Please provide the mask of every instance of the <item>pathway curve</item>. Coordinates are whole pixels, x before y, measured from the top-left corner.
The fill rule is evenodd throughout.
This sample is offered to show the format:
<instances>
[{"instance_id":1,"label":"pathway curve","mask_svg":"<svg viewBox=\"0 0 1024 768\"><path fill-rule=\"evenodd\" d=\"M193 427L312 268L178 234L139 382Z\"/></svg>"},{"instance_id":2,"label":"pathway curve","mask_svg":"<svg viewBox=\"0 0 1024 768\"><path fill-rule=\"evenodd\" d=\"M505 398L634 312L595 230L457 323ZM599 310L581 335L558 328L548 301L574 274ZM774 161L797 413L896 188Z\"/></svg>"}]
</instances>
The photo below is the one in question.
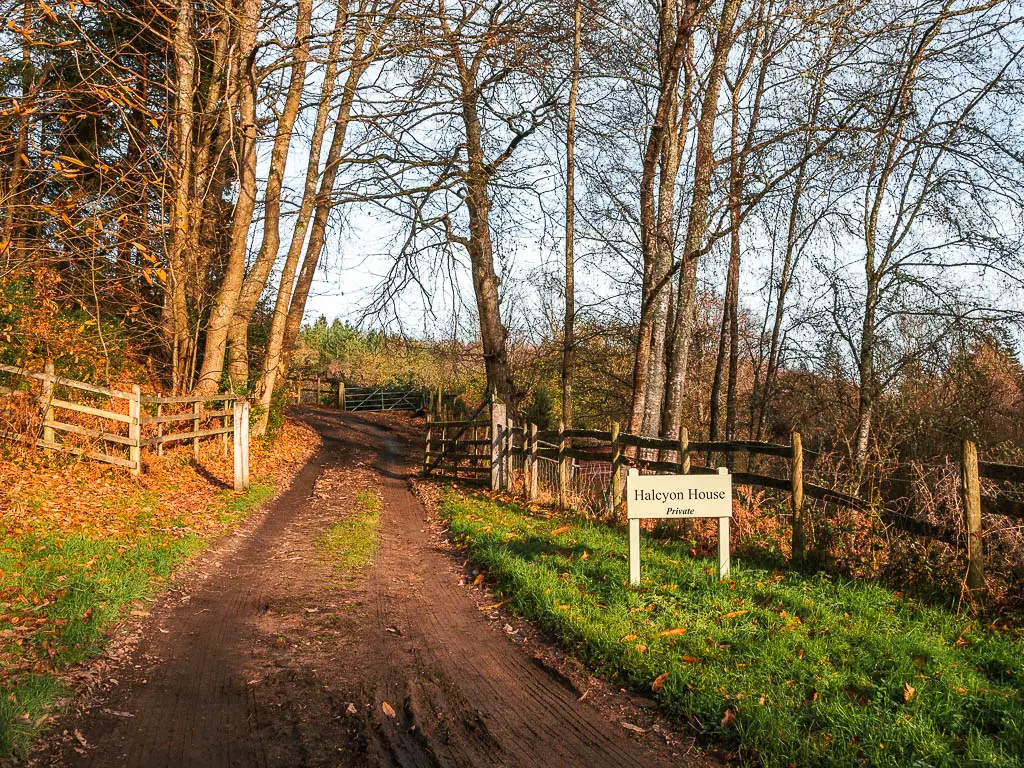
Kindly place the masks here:
<instances>
[{"instance_id":1,"label":"pathway curve","mask_svg":"<svg viewBox=\"0 0 1024 768\"><path fill-rule=\"evenodd\" d=\"M297 475L290 488L246 529L200 559L195 577L186 578L153 606L140 642L123 665L108 673L117 681L58 724L57 735L34 760L45 765L227 768L231 766L567 766L614 767L696 764L659 747L642 744L501 633L494 630L462 586L449 553L439 545L423 507L408 488L415 446L384 418L305 409L300 416L322 434L325 447ZM319 534L349 511L355 492L368 485L377 487L384 501L376 566L355 576L341 578L314 544Z\"/></svg>"}]
</instances>

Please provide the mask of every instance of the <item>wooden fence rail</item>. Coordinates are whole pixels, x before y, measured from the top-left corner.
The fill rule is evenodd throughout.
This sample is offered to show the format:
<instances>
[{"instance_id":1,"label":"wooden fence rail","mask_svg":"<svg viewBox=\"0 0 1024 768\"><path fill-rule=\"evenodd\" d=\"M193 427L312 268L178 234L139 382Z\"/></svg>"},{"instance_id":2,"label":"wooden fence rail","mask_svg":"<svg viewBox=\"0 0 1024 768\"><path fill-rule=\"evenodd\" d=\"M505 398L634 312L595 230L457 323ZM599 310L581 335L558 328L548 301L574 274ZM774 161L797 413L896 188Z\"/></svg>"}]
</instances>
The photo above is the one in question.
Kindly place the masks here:
<instances>
[{"instance_id":1,"label":"wooden fence rail","mask_svg":"<svg viewBox=\"0 0 1024 768\"><path fill-rule=\"evenodd\" d=\"M128 469L136 476L142 472L142 449L155 447L159 456L167 443L192 441L194 458L198 458L200 441L220 436L226 456L229 435L234 436L234 488L239 491L248 489L249 403L231 394L168 397L142 394L137 384L129 392L101 387L55 375L52 364L47 363L42 373L28 371L14 366L0 365L0 372L21 380L21 387L0 387L0 394L12 397L23 391L25 383L40 382L40 393L26 395L39 406L39 429L34 435L7 429L0 430L0 437L26 442L46 450L60 451ZM76 392L105 398L108 402L89 404L55 397L56 388L71 390L67 397L75 397ZM100 423L90 427L68 421L64 411L98 419ZM92 441L86 445L75 444L65 439L58 439L58 435L74 435ZM188 424L188 430L168 431L168 425ZM207 405L218 406L208 410Z\"/></svg>"},{"instance_id":2,"label":"wooden fence rail","mask_svg":"<svg viewBox=\"0 0 1024 768\"><path fill-rule=\"evenodd\" d=\"M787 478L740 470L731 473L735 484L770 488L790 494L792 560L804 561L808 526L806 498L878 514L883 522L911 534L927 536L956 545L957 531L834 489L805 481L804 456L813 454L803 448L800 433L793 431L789 445L755 441L690 441L684 427L678 441L622 433L617 422L608 430L539 430L534 423L519 427L507 425L503 405L497 415L493 404L490 421L478 420L480 409L467 421L428 421L423 474L441 470L458 477L460 471L480 475L490 469L493 490L513 490L508 466L513 458L522 463L522 491L531 500L538 496L541 461L556 463L558 471L551 473L559 506L566 507L574 460L582 465L607 464L610 470L605 496L609 513L617 514L623 501L624 469L634 467L649 473L714 474L715 468L692 465L691 453L714 454L748 453L785 459L789 469ZM968 557L967 588L973 591L984 589L983 512L1024 520L1024 501L1002 493L982 497L979 477L1002 483L1024 484L1024 467L979 461L973 441L965 441L962 459L962 500ZM488 427L484 436L475 431L469 439L462 437L468 429ZM473 461L474 467L459 466L461 460Z\"/></svg>"}]
</instances>

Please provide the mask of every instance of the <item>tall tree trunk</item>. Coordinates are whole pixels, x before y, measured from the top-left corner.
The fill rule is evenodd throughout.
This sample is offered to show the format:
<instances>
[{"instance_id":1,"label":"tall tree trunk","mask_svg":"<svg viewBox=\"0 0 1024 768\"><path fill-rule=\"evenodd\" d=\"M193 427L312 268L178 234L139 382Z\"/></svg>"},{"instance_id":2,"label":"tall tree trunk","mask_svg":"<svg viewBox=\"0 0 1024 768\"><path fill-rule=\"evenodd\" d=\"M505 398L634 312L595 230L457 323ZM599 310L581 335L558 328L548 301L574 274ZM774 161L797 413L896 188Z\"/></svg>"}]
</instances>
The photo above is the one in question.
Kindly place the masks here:
<instances>
[{"instance_id":1,"label":"tall tree trunk","mask_svg":"<svg viewBox=\"0 0 1024 768\"><path fill-rule=\"evenodd\" d=\"M575 190L575 142L577 102L580 73L580 57L582 0L576 0L574 18L573 62L568 109L566 148L566 202L565 225L565 295L562 366L562 417L566 429L572 429L573 417L573 404L572 399L575 345L574 236Z\"/></svg>"},{"instance_id":2,"label":"tall tree trunk","mask_svg":"<svg viewBox=\"0 0 1024 768\"><path fill-rule=\"evenodd\" d=\"M660 224L658 208L667 184L671 180L670 194L674 195L674 176L663 167L666 157L665 142L674 140L677 118L679 73L692 36L692 3L687 0L681 13L675 0L662 0L659 16L659 59L660 77L658 103L643 154L640 190L640 214L641 246L644 264L639 328L634 364L630 429L635 433L643 432L649 402L656 398L649 393L651 373L659 371L661 366L655 358L660 357L665 343L665 300L670 291L665 275L671 264L666 267L661 263L666 250L659 247ZM674 158L678 170L678 147L674 146L668 153L668 160ZM659 166L662 171L660 189L657 184Z\"/></svg>"},{"instance_id":3,"label":"tall tree trunk","mask_svg":"<svg viewBox=\"0 0 1024 768\"><path fill-rule=\"evenodd\" d=\"M237 199L234 207L225 272L208 321L202 364L195 390L198 394L211 394L218 390L223 372L228 331L234 315L244 278L248 237L256 201L256 154L257 132L256 117L255 46L261 0L245 0L240 8L239 19L239 48L236 61L239 73L239 81L237 98L239 147L237 157L239 178Z\"/></svg>"},{"instance_id":4,"label":"tall tree trunk","mask_svg":"<svg viewBox=\"0 0 1024 768\"><path fill-rule=\"evenodd\" d=\"M257 257L243 285L229 330L228 345L228 371L233 387L237 389L247 387L249 374L247 342L249 321L264 290L280 246L281 193L289 148L304 89L309 52L312 0L298 0L295 34L295 49L285 103L278 124L270 160L264 203L263 237Z\"/></svg>"},{"instance_id":5,"label":"tall tree trunk","mask_svg":"<svg viewBox=\"0 0 1024 768\"><path fill-rule=\"evenodd\" d=\"M492 205L489 186L490 174L485 159L476 100L476 87L464 79L462 97L462 115L466 130L468 166L464 178L469 226L468 249L479 318L485 368L488 383L494 393L514 412L517 398L507 353L507 332L500 314L499 279L494 268L493 244L489 221Z\"/></svg>"},{"instance_id":6,"label":"tall tree trunk","mask_svg":"<svg viewBox=\"0 0 1024 768\"><path fill-rule=\"evenodd\" d=\"M255 432L261 436L265 433L274 390L286 359L285 335L290 306L293 302L296 274L315 206L322 197L318 194L318 183L320 179L320 161L340 65L339 58L344 31L348 18L347 9L341 5L337 12L311 141L302 197L279 283L267 346L260 377L255 389L262 409L255 422ZM349 72L350 83L346 84L335 130L335 136L328 154L327 167L332 168L339 160L345 133L340 123L347 123L355 90L355 80L361 72L359 62L364 36L365 25L361 24L357 27L354 45L354 66ZM304 298L299 320L304 312ZM323 205L329 205L329 197Z\"/></svg>"},{"instance_id":7,"label":"tall tree trunk","mask_svg":"<svg viewBox=\"0 0 1024 768\"><path fill-rule=\"evenodd\" d=\"M740 0L726 0L721 11L713 58L708 73L705 93L697 126L693 190L680 272L680 282L678 293L677 326L669 368L669 387L663 411L662 435L678 435L682 418L682 404L685 387L688 359L696 305L696 265L706 232L712 179L714 170L713 136L720 91L729 51L733 41L733 30Z\"/></svg>"},{"instance_id":8,"label":"tall tree trunk","mask_svg":"<svg viewBox=\"0 0 1024 768\"><path fill-rule=\"evenodd\" d=\"M876 386L875 373L875 328L878 293L877 276L874 271L873 254L869 252L866 265L868 291L866 296L865 311L862 327L858 364L859 384L858 417L855 444L855 457L858 470L862 472L866 466L870 447L870 437L875 401Z\"/></svg>"},{"instance_id":9,"label":"tall tree trunk","mask_svg":"<svg viewBox=\"0 0 1024 768\"><path fill-rule=\"evenodd\" d=\"M174 93L174 189L170 215L170 233L168 253L168 276L163 309L164 328L171 360L172 390L179 394L187 384L187 366L191 351L191 337L189 332L187 299L188 263L194 255L191 251L194 240L193 150L194 128L193 97L196 79L196 53L193 29L193 12L191 3L180 3L177 7L172 44L175 71L173 87Z\"/></svg>"}]
</instances>

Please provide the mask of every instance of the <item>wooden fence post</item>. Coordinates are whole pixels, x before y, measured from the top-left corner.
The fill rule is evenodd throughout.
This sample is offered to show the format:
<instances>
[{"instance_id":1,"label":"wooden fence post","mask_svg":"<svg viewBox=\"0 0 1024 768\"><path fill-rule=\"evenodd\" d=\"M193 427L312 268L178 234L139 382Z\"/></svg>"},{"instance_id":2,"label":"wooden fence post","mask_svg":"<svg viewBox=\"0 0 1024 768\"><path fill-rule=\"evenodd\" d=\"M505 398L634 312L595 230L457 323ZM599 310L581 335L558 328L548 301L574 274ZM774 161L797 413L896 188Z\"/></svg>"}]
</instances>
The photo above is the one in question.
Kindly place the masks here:
<instances>
[{"instance_id":1,"label":"wooden fence post","mask_svg":"<svg viewBox=\"0 0 1024 768\"><path fill-rule=\"evenodd\" d=\"M536 423L530 423L529 428L529 467L530 465L528 496L530 500L535 500L538 494L539 474L538 449L538 429Z\"/></svg>"},{"instance_id":2,"label":"wooden fence post","mask_svg":"<svg viewBox=\"0 0 1024 768\"><path fill-rule=\"evenodd\" d=\"M567 493L569 481L568 458L566 454L567 442L565 432L564 421L559 420L558 425L558 450L557 454L558 468L557 478L558 482L558 503L559 509L566 509Z\"/></svg>"},{"instance_id":3,"label":"wooden fence post","mask_svg":"<svg viewBox=\"0 0 1024 768\"><path fill-rule=\"evenodd\" d=\"M691 469L691 464L689 446L688 428L684 426L680 428L679 453L681 474L689 474Z\"/></svg>"},{"instance_id":4,"label":"wooden fence post","mask_svg":"<svg viewBox=\"0 0 1024 768\"><path fill-rule=\"evenodd\" d=\"M129 457L131 464L131 475L138 476L141 472L141 393L139 385L132 385L132 396L129 400L129 416L131 420L129 424L129 437L131 441L129 448Z\"/></svg>"},{"instance_id":5,"label":"wooden fence post","mask_svg":"<svg viewBox=\"0 0 1024 768\"><path fill-rule=\"evenodd\" d=\"M202 404L201 400L193 403L193 413L194 417L192 420L193 432L197 434L200 430ZM200 438L197 436L193 438L193 457L195 461L198 461L200 453Z\"/></svg>"},{"instance_id":6,"label":"wooden fence post","mask_svg":"<svg viewBox=\"0 0 1024 768\"><path fill-rule=\"evenodd\" d=\"M791 493L792 527L791 561L797 564L803 564L805 552L805 523L803 505L803 460L801 436L795 429L791 435L791 446L792 450L791 463Z\"/></svg>"},{"instance_id":7,"label":"wooden fence post","mask_svg":"<svg viewBox=\"0 0 1024 768\"><path fill-rule=\"evenodd\" d=\"M243 489L248 490L250 485L249 470L250 430L249 426L250 416L250 404L248 400L243 400L242 409L242 443L241 441L243 459L242 464L242 471Z\"/></svg>"},{"instance_id":8,"label":"wooden fence post","mask_svg":"<svg viewBox=\"0 0 1024 768\"><path fill-rule=\"evenodd\" d=\"M621 478L622 452L620 440L620 426L619 422L613 422L611 426L611 448L612 452L611 465L610 500L610 508L609 513L613 518L616 514L617 509L621 496Z\"/></svg>"},{"instance_id":9,"label":"wooden fence post","mask_svg":"<svg viewBox=\"0 0 1024 768\"><path fill-rule=\"evenodd\" d=\"M490 458L490 486L492 491L501 490L503 485L502 470L502 448L503 429L507 421L506 414L506 405L495 396L491 403L490 424L490 441L491 445Z\"/></svg>"},{"instance_id":10,"label":"wooden fence post","mask_svg":"<svg viewBox=\"0 0 1024 768\"><path fill-rule=\"evenodd\" d=\"M981 591L985 588L984 575L984 556L982 538L981 503L977 447L973 441L966 439L963 443L962 466L962 489L968 544L968 568L965 586L972 592Z\"/></svg>"},{"instance_id":11,"label":"wooden fence post","mask_svg":"<svg viewBox=\"0 0 1024 768\"><path fill-rule=\"evenodd\" d=\"M442 419L442 423L440 437L440 449L442 453L447 450L448 446L447 435L447 424ZM439 474L443 477L445 476L444 458L442 457L438 465Z\"/></svg>"},{"instance_id":12,"label":"wooden fence post","mask_svg":"<svg viewBox=\"0 0 1024 768\"><path fill-rule=\"evenodd\" d=\"M240 400L235 400L233 406L232 422L233 452L234 490L240 492L245 490L243 477L242 464L243 460L242 443L242 404Z\"/></svg>"},{"instance_id":13,"label":"wooden fence post","mask_svg":"<svg viewBox=\"0 0 1024 768\"><path fill-rule=\"evenodd\" d=\"M164 432L164 426L162 422L157 422L157 437L156 452L158 456L163 456L163 444L162 439ZM159 420L162 417L163 413L163 403L157 403L156 415Z\"/></svg>"},{"instance_id":14,"label":"wooden fence post","mask_svg":"<svg viewBox=\"0 0 1024 768\"><path fill-rule=\"evenodd\" d=\"M228 435L227 431L224 431L221 436L222 440L222 448L223 456L227 456L229 451L228 442ZM221 417L221 427L223 430L227 430L230 416L226 414ZM226 399L222 401L220 410L227 411L228 401L230 400Z\"/></svg>"},{"instance_id":15,"label":"wooden fence post","mask_svg":"<svg viewBox=\"0 0 1024 768\"><path fill-rule=\"evenodd\" d=\"M53 382L52 378L44 378L42 382L41 392L43 405L42 412L43 427L42 432L42 440L48 443L52 443L56 442L56 437L54 429L46 424L53 420L53 410L51 403L53 396ZM47 360L44 366L44 372L47 377L52 377L55 375L53 361Z\"/></svg>"},{"instance_id":16,"label":"wooden fence post","mask_svg":"<svg viewBox=\"0 0 1024 768\"><path fill-rule=\"evenodd\" d=\"M426 437L424 457L424 467L423 471L424 475L428 474L430 459L430 453L432 434L432 421L431 414L428 412L426 416Z\"/></svg>"},{"instance_id":17,"label":"wooden fence post","mask_svg":"<svg viewBox=\"0 0 1024 768\"><path fill-rule=\"evenodd\" d=\"M339 380L338 385L338 394L337 407L342 410L345 410L345 384L343 380Z\"/></svg>"}]
</instances>

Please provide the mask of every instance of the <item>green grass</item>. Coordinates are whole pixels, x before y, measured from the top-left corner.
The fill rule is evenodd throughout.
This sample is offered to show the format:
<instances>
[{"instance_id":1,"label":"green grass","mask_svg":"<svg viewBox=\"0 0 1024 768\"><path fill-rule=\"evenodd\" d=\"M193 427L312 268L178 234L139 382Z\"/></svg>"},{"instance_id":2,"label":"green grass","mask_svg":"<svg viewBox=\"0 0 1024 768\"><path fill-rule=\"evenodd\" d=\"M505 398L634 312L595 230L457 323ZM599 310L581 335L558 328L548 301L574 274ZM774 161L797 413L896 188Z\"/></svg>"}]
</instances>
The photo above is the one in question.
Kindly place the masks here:
<instances>
[{"instance_id":1,"label":"green grass","mask_svg":"<svg viewBox=\"0 0 1024 768\"><path fill-rule=\"evenodd\" d=\"M145 496L138 504L135 533L130 537L95 537L54 532L4 535L0 549L0 756L22 751L38 733L55 700L68 693L53 672L89 658L102 648L105 630L127 613L129 604L152 594L178 563L205 547L205 538L187 531L158 530L147 525L155 500ZM253 484L245 495L222 494L216 513L222 522L235 522L274 493L272 486Z\"/></svg>"},{"instance_id":2,"label":"green grass","mask_svg":"<svg viewBox=\"0 0 1024 768\"><path fill-rule=\"evenodd\" d=\"M637 588L628 588L627 540L624 530L579 519L538 517L523 509L449 491L442 506L453 532L511 601L510 608L544 626L578 657L619 683L651 694L665 712L754 762L770 766L1023 766L1024 758L1024 645L1018 637L988 631L965 616L911 602L878 585L762 570L735 561L731 578L721 583L711 562L690 557L682 543L655 540L647 533L642 544L643 583ZM658 691L652 691L652 682L667 673ZM727 709L736 719L723 725Z\"/></svg>"},{"instance_id":3,"label":"green grass","mask_svg":"<svg viewBox=\"0 0 1024 768\"><path fill-rule=\"evenodd\" d=\"M348 571L360 569L373 563L377 549L377 536L381 506L381 502L377 494L369 489L357 492L355 507L339 521L321 534L316 543L318 548L337 569Z\"/></svg>"}]
</instances>

